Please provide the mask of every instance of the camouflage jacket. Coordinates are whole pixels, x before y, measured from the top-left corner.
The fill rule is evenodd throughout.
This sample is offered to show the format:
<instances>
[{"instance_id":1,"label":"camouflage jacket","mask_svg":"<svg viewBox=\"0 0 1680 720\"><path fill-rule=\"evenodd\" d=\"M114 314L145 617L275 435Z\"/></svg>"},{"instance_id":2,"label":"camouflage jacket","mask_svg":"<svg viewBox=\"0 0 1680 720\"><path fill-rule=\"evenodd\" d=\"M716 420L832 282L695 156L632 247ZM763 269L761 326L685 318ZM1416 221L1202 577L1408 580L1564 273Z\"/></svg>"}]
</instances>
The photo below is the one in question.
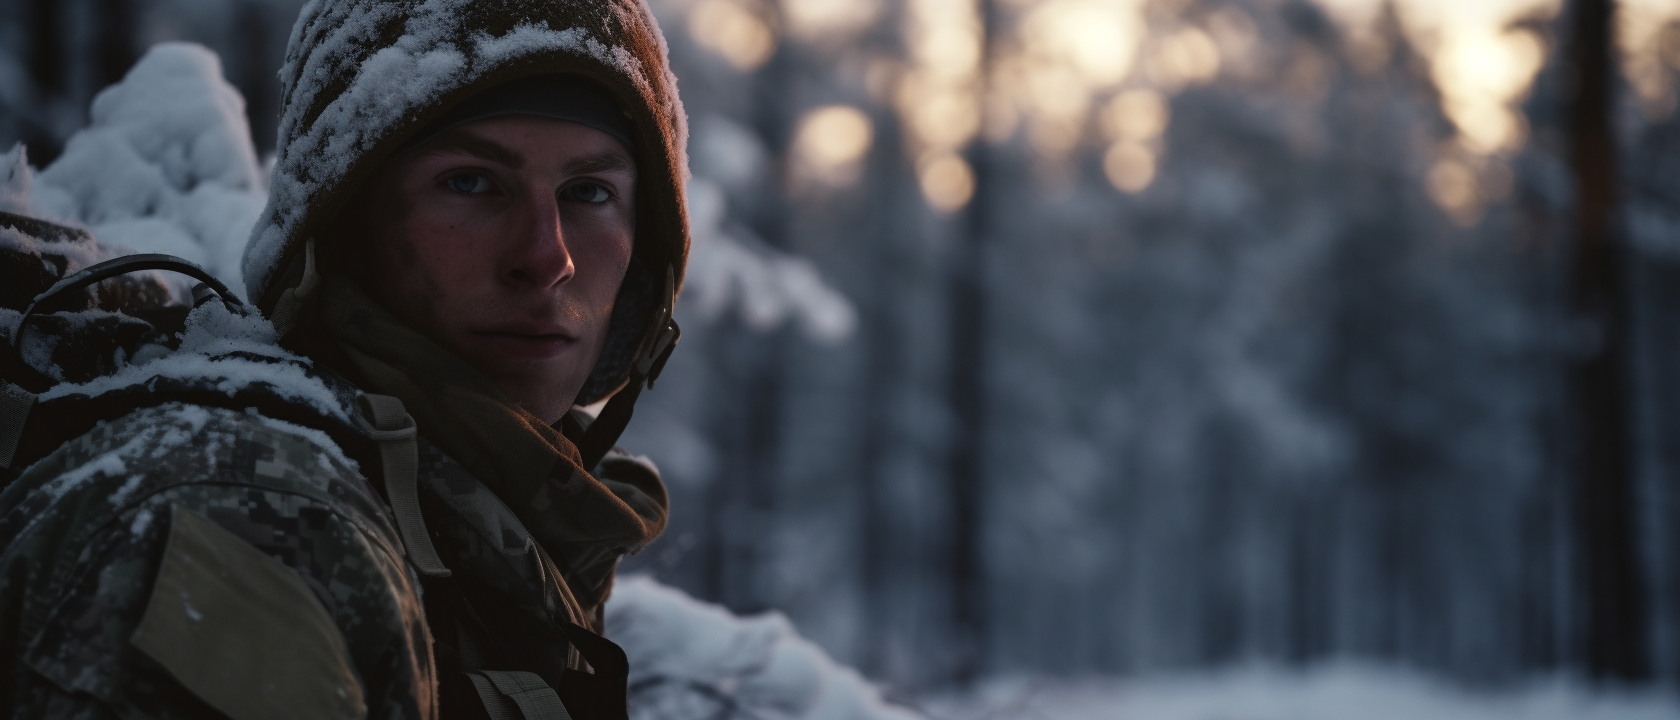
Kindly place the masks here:
<instances>
[{"instance_id":1,"label":"camouflage jacket","mask_svg":"<svg viewBox=\"0 0 1680 720\"><path fill-rule=\"evenodd\" d=\"M0 690L14 717L120 718L283 717L304 710L322 717L421 718L435 716L430 687L435 683L428 634L415 580L403 561L403 548L380 500L351 461L322 433L250 413L173 404L135 412L67 443L28 470L0 496L0 578L0 644L7 667ZM194 557L193 548L205 545L255 550L234 557ZM144 643L142 629L161 627L161 636Z\"/></svg>"},{"instance_id":2,"label":"camouflage jacket","mask_svg":"<svg viewBox=\"0 0 1680 720\"><path fill-rule=\"evenodd\" d=\"M135 412L67 443L29 469L0 496L0 678L0 705L19 718L323 717L436 718L439 675L419 582L405 563L403 546L383 501L355 464L322 432L247 412L172 403ZM546 627L565 620L596 629L618 557L597 552L562 558L563 570L533 539L508 507L457 463L422 438L419 450L421 502L438 548L482 613L516 620L511 626ZM616 474L653 472L618 455L602 464ZM567 665L578 664L561 642Z\"/></svg>"}]
</instances>

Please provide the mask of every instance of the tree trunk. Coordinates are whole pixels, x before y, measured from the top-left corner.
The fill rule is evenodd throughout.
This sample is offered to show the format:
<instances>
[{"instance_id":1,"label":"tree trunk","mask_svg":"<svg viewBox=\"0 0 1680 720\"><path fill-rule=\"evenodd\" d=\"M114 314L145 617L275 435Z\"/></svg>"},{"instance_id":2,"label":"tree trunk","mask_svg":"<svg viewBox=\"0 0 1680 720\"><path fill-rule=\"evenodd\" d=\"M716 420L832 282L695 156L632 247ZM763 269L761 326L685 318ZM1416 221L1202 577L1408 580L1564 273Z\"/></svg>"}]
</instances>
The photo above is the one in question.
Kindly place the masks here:
<instances>
[{"instance_id":1,"label":"tree trunk","mask_svg":"<svg viewBox=\"0 0 1680 720\"><path fill-rule=\"evenodd\" d=\"M1574 302L1585 345L1573 371L1582 450L1577 460L1581 571L1583 575L1586 665L1593 677L1636 680L1647 678L1644 587L1636 537L1633 484L1633 441L1629 426L1627 311L1624 250L1617 237L1618 175L1613 116L1616 81L1611 0L1576 0L1570 61L1573 70L1572 159L1577 185L1577 229L1574 270Z\"/></svg>"},{"instance_id":2,"label":"tree trunk","mask_svg":"<svg viewBox=\"0 0 1680 720\"><path fill-rule=\"evenodd\" d=\"M983 549L983 506L986 486L985 471L987 303L985 275L991 185L995 180L993 149L982 139L975 142L967 154L974 173L974 193L964 211L950 266L949 305L950 317L948 399L955 426L947 463L949 501L951 505L950 576L951 609L954 640L952 669L955 681L966 682L978 676L987 655L986 588ZM990 79L993 38L999 21L993 0L978 0L982 24L980 77L983 89Z\"/></svg>"}]
</instances>

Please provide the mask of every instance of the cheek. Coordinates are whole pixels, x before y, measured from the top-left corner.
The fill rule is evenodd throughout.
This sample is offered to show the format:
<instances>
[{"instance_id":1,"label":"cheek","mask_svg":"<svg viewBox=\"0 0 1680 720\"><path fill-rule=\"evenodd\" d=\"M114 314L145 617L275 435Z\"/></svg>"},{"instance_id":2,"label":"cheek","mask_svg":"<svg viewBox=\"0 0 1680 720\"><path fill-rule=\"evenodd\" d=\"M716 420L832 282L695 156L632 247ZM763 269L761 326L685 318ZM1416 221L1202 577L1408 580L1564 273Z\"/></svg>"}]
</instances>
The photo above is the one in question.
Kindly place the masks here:
<instances>
[{"instance_id":1,"label":"cheek","mask_svg":"<svg viewBox=\"0 0 1680 720\"><path fill-rule=\"evenodd\" d=\"M583 243L573 252L579 271L578 275L590 306L603 310L609 310L627 270L632 252L633 239L629 231L621 228L615 228L590 238L591 242Z\"/></svg>"},{"instance_id":2,"label":"cheek","mask_svg":"<svg viewBox=\"0 0 1680 720\"><path fill-rule=\"evenodd\" d=\"M463 309L462 301L471 295L477 265L483 263L482 253L472 253L472 243L448 222L440 223L421 212L412 214L381 239L375 279L386 308L413 327L441 331L452 324L448 316L454 311Z\"/></svg>"},{"instance_id":3,"label":"cheek","mask_svg":"<svg viewBox=\"0 0 1680 720\"><path fill-rule=\"evenodd\" d=\"M451 218L432 217L422 211L414 214L403 226L403 232L393 245L392 260L404 277L423 278L430 284L439 286L427 290L455 295L469 289L461 286L488 260L480 242L475 242L474 233L466 223L453 222Z\"/></svg>"}]
</instances>

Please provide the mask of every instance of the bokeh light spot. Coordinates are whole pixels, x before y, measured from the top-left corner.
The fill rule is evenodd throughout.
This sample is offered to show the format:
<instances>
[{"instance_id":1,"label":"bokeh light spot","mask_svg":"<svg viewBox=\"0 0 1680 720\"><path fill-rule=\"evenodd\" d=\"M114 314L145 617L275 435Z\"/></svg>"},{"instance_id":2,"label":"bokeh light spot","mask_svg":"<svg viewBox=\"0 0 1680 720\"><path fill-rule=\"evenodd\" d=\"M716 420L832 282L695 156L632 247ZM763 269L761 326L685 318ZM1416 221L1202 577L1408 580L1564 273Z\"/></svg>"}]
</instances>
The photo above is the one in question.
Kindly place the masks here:
<instances>
[{"instance_id":1,"label":"bokeh light spot","mask_svg":"<svg viewBox=\"0 0 1680 720\"><path fill-rule=\"evenodd\" d=\"M1218 46L1206 32L1192 27L1175 32L1161 39L1155 52L1155 78L1164 85L1172 87L1207 82L1218 74L1221 60Z\"/></svg>"},{"instance_id":2,"label":"bokeh light spot","mask_svg":"<svg viewBox=\"0 0 1680 720\"><path fill-rule=\"evenodd\" d=\"M924 197L930 206L943 213L951 213L963 208L972 197L975 186L974 174L968 162L954 152L933 153L918 164L918 178Z\"/></svg>"},{"instance_id":3,"label":"bokeh light spot","mask_svg":"<svg viewBox=\"0 0 1680 720\"><path fill-rule=\"evenodd\" d=\"M1127 141L1113 143L1104 156L1103 166L1106 175L1112 185L1123 192L1136 193L1146 189L1154 180L1156 173L1156 158L1154 153L1147 147L1139 143Z\"/></svg>"},{"instance_id":4,"label":"bokeh light spot","mask_svg":"<svg viewBox=\"0 0 1680 720\"><path fill-rule=\"evenodd\" d=\"M880 0L782 0L781 5L783 19L791 32L806 40L821 43L842 40L870 26L878 18L881 8Z\"/></svg>"},{"instance_id":5,"label":"bokeh light spot","mask_svg":"<svg viewBox=\"0 0 1680 720\"><path fill-rule=\"evenodd\" d=\"M872 144L872 123L866 114L858 108L845 105L830 105L813 109L805 114L798 124L793 144L795 158L803 174L831 183L846 183L855 179L862 160Z\"/></svg>"},{"instance_id":6,"label":"bokeh light spot","mask_svg":"<svg viewBox=\"0 0 1680 720\"><path fill-rule=\"evenodd\" d=\"M1123 92L1112 98L1103 111L1103 125L1106 135L1112 140L1148 141L1159 137L1167 127L1169 119L1169 109L1166 101L1160 93L1152 90L1139 89Z\"/></svg>"},{"instance_id":7,"label":"bokeh light spot","mask_svg":"<svg viewBox=\"0 0 1680 720\"><path fill-rule=\"evenodd\" d=\"M1432 199L1457 223L1464 226L1472 225L1480 219L1483 207L1483 195L1474 171L1464 163L1453 159L1442 159L1433 166L1428 175L1427 189Z\"/></svg>"},{"instance_id":8,"label":"bokeh light spot","mask_svg":"<svg viewBox=\"0 0 1680 720\"><path fill-rule=\"evenodd\" d=\"M691 9L688 19L688 27L691 34L699 44L719 54L734 67L743 71L755 70L768 60L776 46L775 33L766 21L755 12L731 0L701 0Z\"/></svg>"}]
</instances>

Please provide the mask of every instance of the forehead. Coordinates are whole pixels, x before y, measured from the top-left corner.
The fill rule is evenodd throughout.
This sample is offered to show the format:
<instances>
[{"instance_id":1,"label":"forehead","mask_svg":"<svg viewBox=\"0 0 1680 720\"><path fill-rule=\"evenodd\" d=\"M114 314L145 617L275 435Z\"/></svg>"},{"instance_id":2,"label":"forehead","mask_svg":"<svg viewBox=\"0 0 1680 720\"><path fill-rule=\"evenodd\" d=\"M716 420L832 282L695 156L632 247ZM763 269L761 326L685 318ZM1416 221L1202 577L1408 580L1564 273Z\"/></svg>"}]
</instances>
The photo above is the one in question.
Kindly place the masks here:
<instances>
[{"instance_id":1,"label":"forehead","mask_svg":"<svg viewBox=\"0 0 1680 720\"><path fill-rule=\"evenodd\" d=\"M464 154L517 169L564 166L587 160L598 170L635 170L633 154L624 143L608 133L576 122L533 115L518 114L481 119L459 125L427 140L409 153L412 159Z\"/></svg>"}]
</instances>

